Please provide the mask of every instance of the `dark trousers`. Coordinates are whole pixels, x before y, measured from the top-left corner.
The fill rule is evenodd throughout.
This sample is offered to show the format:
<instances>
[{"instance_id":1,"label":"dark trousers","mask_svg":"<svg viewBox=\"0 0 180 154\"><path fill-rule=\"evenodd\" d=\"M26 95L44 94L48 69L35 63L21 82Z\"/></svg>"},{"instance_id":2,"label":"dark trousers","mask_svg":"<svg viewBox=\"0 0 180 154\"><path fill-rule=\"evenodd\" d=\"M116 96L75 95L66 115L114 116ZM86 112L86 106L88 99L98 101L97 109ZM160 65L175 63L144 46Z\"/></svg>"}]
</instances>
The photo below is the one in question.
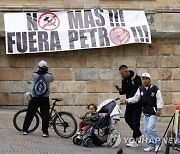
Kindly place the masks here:
<instances>
[{"instance_id":1,"label":"dark trousers","mask_svg":"<svg viewBox=\"0 0 180 154\"><path fill-rule=\"evenodd\" d=\"M136 141L142 134L140 130L140 120L141 116L142 108L141 106L135 106L137 107L132 106L128 106L127 104L125 114L125 120L126 122L132 130L133 132L133 137Z\"/></svg>"},{"instance_id":2,"label":"dark trousers","mask_svg":"<svg viewBox=\"0 0 180 154\"><path fill-rule=\"evenodd\" d=\"M40 111L42 120L42 129L43 133L48 134L49 118L49 107L50 109L49 101L49 97L39 97L37 98L33 97L30 101L28 105L28 109L27 112L23 126L23 131L26 131L27 132L29 127L30 127L32 121L34 116L36 113L39 107L40 107Z\"/></svg>"}]
</instances>

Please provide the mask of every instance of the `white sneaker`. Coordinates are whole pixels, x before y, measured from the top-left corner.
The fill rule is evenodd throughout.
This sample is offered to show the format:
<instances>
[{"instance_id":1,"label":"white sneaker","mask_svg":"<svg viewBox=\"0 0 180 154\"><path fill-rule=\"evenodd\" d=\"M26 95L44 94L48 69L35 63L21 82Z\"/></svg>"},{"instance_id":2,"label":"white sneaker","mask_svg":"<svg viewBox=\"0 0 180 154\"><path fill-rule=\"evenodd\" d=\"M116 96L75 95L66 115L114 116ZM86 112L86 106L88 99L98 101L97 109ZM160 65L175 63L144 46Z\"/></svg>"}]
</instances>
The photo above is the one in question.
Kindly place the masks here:
<instances>
[{"instance_id":1,"label":"white sneaker","mask_svg":"<svg viewBox=\"0 0 180 154\"><path fill-rule=\"evenodd\" d=\"M149 152L155 150L152 148L148 147L144 149L145 152Z\"/></svg>"},{"instance_id":2,"label":"white sneaker","mask_svg":"<svg viewBox=\"0 0 180 154\"><path fill-rule=\"evenodd\" d=\"M27 135L27 132L24 131L20 133L23 135Z\"/></svg>"},{"instance_id":3,"label":"white sneaker","mask_svg":"<svg viewBox=\"0 0 180 154\"><path fill-rule=\"evenodd\" d=\"M125 144L129 147L138 147L138 143L136 141L132 141L134 142L131 142L127 144Z\"/></svg>"},{"instance_id":4,"label":"white sneaker","mask_svg":"<svg viewBox=\"0 0 180 154\"><path fill-rule=\"evenodd\" d=\"M77 138L79 139L83 139L83 136L82 135L78 135Z\"/></svg>"},{"instance_id":5,"label":"white sneaker","mask_svg":"<svg viewBox=\"0 0 180 154\"><path fill-rule=\"evenodd\" d=\"M80 135L82 131L79 130L77 133L77 135Z\"/></svg>"},{"instance_id":6,"label":"white sneaker","mask_svg":"<svg viewBox=\"0 0 180 154\"><path fill-rule=\"evenodd\" d=\"M143 143L145 140L145 136L143 134L138 138L137 142L138 140L138 143Z\"/></svg>"},{"instance_id":7,"label":"white sneaker","mask_svg":"<svg viewBox=\"0 0 180 154\"><path fill-rule=\"evenodd\" d=\"M49 135L47 134L43 134L43 137L49 137Z\"/></svg>"},{"instance_id":8,"label":"white sneaker","mask_svg":"<svg viewBox=\"0 0 180 154\"><path fill-rule=\"evenodd\" d=\"M159 145L156 145L155 148L155 152L162 150L161 149L161 145L159 148Z\"/></svg>"},{"instance_id":9,"label":"white sneaker","mask_svg":"<svg viewBox=\"0 0 180 154\"><path fill-rule=\"evenodd\" d=\"M142 134L139 138L140 142L141 141L145 140L146 137Z\"/></svg>"}]
</instances>

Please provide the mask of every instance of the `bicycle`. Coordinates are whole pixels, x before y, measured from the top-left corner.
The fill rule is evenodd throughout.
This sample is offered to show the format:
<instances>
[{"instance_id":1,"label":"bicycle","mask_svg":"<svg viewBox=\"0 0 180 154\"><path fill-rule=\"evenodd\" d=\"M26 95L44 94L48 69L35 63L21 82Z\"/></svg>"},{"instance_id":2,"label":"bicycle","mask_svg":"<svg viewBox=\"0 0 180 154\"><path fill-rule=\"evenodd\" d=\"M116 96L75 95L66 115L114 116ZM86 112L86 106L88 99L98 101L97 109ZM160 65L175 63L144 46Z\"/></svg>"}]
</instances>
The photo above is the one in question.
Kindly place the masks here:
<instances>
[{"instance_id":1,"label":"bicycle","mask_svg":"<svg viewBox=\"0 0 180 154\"><path fill-rule=\"evenodd\" d=\"M49 118L49 127L53 126L54 131L61 137L64 138L69 138L73 136L76 133L77 129L77 123L75 119L71 113L63 111L58 112L55 108L57 106L56 102L59 102L63 100L62 98L52 98L52 100L54 100L52 107L50 107ZM14 115L13 120L14 127L19 131L22 131L24 119L26 115L27 109L24 109L19 111ZM28 133L30 133L34 131L38 128L40 122L39 117L42 117L39 111L39 109L33 118L32 122L29 128Z\"/></svg>"}]
</instances>

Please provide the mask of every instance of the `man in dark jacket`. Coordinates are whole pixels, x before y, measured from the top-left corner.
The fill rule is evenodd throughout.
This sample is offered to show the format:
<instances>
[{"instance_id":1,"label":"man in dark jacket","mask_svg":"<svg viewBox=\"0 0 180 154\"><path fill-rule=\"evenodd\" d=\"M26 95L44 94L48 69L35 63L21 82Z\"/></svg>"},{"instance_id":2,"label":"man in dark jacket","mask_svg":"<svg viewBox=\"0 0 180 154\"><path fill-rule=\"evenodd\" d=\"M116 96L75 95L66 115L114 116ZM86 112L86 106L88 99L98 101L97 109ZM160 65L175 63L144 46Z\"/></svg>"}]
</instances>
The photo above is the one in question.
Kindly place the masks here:
<instances>
[{"instance_id":1,"label":"man in dark jacket","mask_svg":"<svg viewBox=\"0 0 180 154\"><path fill-rule=\"evenodd\" d=\"M125 94L127 99L128 98L133 97L137 90L142 84L141 77L137 75L134 71L127 69L129 68L125 65L121 65L119 68L119 71L121 75L122 79L122 87L116 86L116 88L119 92L121 96L122 95ZM133 132L133 136L134 140L128 143L127 146L132 147L137 147L138 145L138 140L139 138L142 134L140 130L140 121L142 109L142 105L139 103L135 103L137 104L128 104L126 105L125 116L125 120L126 122L132 130Z\"/></svg>"}]
</instances>

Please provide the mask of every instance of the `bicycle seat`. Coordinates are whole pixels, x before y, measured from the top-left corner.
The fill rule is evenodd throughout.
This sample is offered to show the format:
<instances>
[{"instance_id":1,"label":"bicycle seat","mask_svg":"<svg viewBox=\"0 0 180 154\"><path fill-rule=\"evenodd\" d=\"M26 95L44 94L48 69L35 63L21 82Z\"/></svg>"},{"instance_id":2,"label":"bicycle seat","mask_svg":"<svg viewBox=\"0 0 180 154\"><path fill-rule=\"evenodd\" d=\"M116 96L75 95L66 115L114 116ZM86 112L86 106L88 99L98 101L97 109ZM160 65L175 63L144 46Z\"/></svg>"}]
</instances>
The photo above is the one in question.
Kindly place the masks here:
<instances>
[{"instance_id":1,"label":"bicycle seat","mask_svg":"<svg viewBox=\"0 0 180 154\"><path fill-rule=\"evenodd\" d=\"M62 98L52 98L52 100L58 101L62 101L64 99Z\"/></svg>"}]
</instances>

